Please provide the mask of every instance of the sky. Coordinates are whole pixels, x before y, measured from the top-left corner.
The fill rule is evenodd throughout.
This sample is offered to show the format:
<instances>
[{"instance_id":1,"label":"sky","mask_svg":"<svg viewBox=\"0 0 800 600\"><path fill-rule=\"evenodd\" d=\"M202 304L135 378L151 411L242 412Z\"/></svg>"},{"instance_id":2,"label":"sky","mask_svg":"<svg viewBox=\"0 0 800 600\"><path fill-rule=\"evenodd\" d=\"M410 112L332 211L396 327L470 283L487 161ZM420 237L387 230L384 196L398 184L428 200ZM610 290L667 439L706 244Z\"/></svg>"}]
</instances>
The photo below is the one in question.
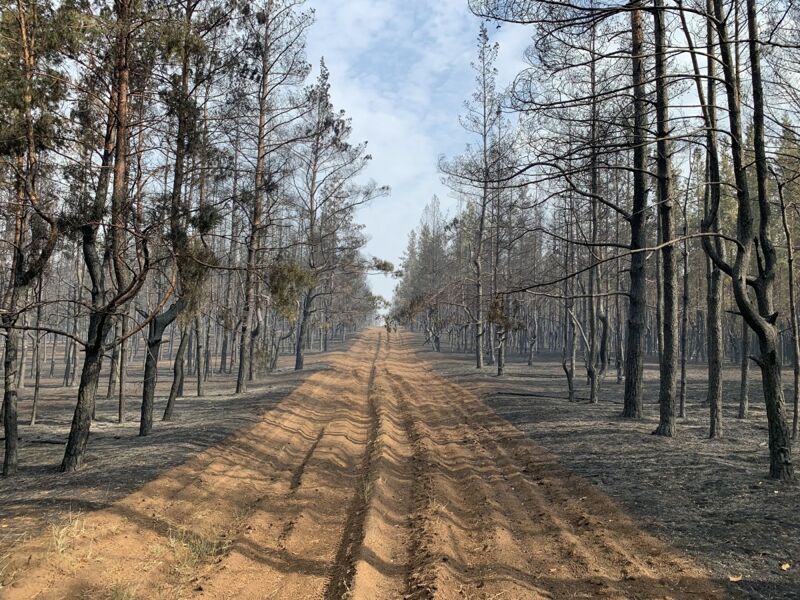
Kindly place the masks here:
<instances>
[{"instance_id":1,"label":"sky","mask_svg":"<svg viewBox=\"0 0 800 600\"><path fill-rule=\"evenodd\" d=\"M444 210L454 213L455 201L442 183L437 167L439 155L453 156L463 151L470 138L460 127L458 118L474 84L474 74L470 66L475 57L480 20L469 12L466 0L308 0L316 12L316 21L308 38L308 60L317 65L323 56L330 71L332 100L337 109L344 109L353 121L353 142L368 141L368 149L374 158L364 176L392 189L391 196L377 199L359 211L358 220L365 224L369 240L365 252L399 265L411 230L417 226L426 204L437 194ZM490 36L501 45L497 63L499 86L507 85L524 66L523 55L531 34L530 29L523 26L488 24ZM396 281L390 277L374 275L369 278L373 291L390 300Z\"/></svg>"}]
</instances>

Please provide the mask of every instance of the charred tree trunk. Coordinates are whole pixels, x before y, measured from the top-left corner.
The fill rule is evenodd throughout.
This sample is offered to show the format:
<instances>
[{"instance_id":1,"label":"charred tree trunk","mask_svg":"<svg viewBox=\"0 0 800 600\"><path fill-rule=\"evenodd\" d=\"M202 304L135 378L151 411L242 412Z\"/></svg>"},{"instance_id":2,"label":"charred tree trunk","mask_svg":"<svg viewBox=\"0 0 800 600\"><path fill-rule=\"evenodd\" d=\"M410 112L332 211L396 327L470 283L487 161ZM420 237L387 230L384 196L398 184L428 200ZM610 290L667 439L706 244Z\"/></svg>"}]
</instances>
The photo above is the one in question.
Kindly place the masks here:
<instances>
[{"instance_id":1,"label":"charred tree trunk","mask_svg":"<svg viewBox=\"0 0 800 600\"><path fill-rule=\"evenodd\" d=\"M165 330L172 323L183 308L184 302L180 300L171 305L169 309L153 318L149 324L142 393L142 399L139 436L147 436L152 431L155 388L157 382L158 360Z\"/></svg>"},{"instance_id":2,"label":"charred tree trunk","mask_svg":"<svg viewBox=\"0 0 800 600\"><path fill-rule=\"evenodd\" d=\"M741 334L740 395L738 418L743 419L747 418L749 410L749 381L750 359L750 339L751 331L746 321L742 318Z\"/></svg>"},{"instance_id":3,"label":"charred tree trunk","mask_svg":"<svg viewBox=\"0 0 800 600\"><path fill-rule=\"evenodd\" d=\"M645 82L646 78L645 67L644 31L641 10L637 8L630 11L632 43L631 52L632 63L634 118L633 135L633 204L630 216L631 238L630 248L631 252L629 302L625 364L625 381L623 418L642 418L643 361L647 290L646 277L646 257L643 251L646 247L647 171L646 143L647 115Z\"/></svg>"},{"instance_id":4,"label":"charred tree trunk","mask_svg":"<svg viewBox=\"0 0 800 600\"><path fill-rule=\"evenodd\" d=\"M661 230L661 246L663 289L663 348L660 367L660 388L659 392L660 420L655 435L672 436L675 432L675 401L677 366L677 275L673 237L673 210L671 162L669 136L669 102L667 72L667 46L666 17L663 0L654 0L655 38L656 103L657 123L657 174L658 180L659 222Z\"/></svg>"},{"instance_id":5,"label":"charred tree trunk","mask_svg":"<svg viewBox=\"0 0 800 600\"><path fill-rule=\"evenodd\" d=\"M203 382L204 378L204 348L203 335L200 316L199 316L194 319L195 334L196 342L195 346L196 378L196 392L198 398L204 396ZM252 351L249 362L252 369Z\"/></svg>"},{"instance_id":6,"label":"charred tree trunk","mask_svg":"<svg viewBox=\"0 0 800 600\"><path fill-rule=\"evenodd\" d=\"M181 327L180 341L175 355L173 369L173 378L168 399L162 419L164 421L168 421L172 420L176 400L181 392L184 379L185 354L188 340L187 327Z\"/></svg>"},{"instance_id":7,"label":"charred tree trunk","mask_svg":"<svg viewBox=\"0 0 800 600\"><path fill-rule=\"evenodd\" d=\"M708 258L707 265L707 350L708 382L707 401L709 408L709 438L722 437L722 319L721 269ZM711 206L719 206L721 195L720 168L715 130L717 126L716 107L716 61L713 29L709 23L707 27L707 67L708 83L707 120L710 125L706 141L707 146L706 187L704 194L704 230L718 232L720 227L718 210L711 211ZM725 247L719 240L714 240L715 251L723 260L725 257ZM707 9L711 12L710 0L708 0Z\"/></svg>"},{"instance_id":8,"label":"charred tree trunk","mask_svg":"<svg viewBox=\"0 0 800 600\"><path fill-rule=\"evenodd\" d=\"M721 271L707 260L707 325L706 329L707 343L708 387L706 400L709 407L709 438L722 438L722 379L721 375L722 363L722 331L721 314L722 310L721 287Z\"/></svg>"},{"instance_id":9,"label":"charred tree trunk","mask_svg":"<svg viewBox=\"0 0 800 600\"><path fill-rule=\"evenodd\" d=\"M106 400L110 400L115 395L116 387L116 379L118 374L119 364L119 346L118 341L121 337L120 330L121 318L116 321L113 329L115 342L112 350L106 394Z\"/></svg>"},{"instance_id":10,"label":"charred tree trunk","mask_svg":"<svg viewBox=\"0 0 800 600\"><path fill-rule=\"evenodd\" d=\"M765 147L764 120L764 102L761 72L760 45L755 0L747 0L748 41L753 105L753 143L757 184L758 228L755 222L744 154L744 137L737 75L726 24L726 8L721 0L713 0L714 22L718 38L727 97L731 150L737 197L737 237L736 260L731 266L706 245L706 249L720 268L726 271L731 278L735 301L741 313L758 337L760 354L758 361L762 375L762 384L769 427L770 475L773 479L793 480L793 467L791 459L791 442L781 378L781 369L778 354L777 312L774 305L773 291L777 256L770 237L771 209L767 187L768 169ZM755 276L749 274L754 252L758 269ZM749 296L749 289L754 293L755 304Z\"/></svg>"},{"instance_id":11,"label":"charred tree trunk","mask_svg":"<svg viewBox=\"0 0 800 600\"><path fill-rule=\"evenodd\" d=\"M90 315L90 321L83 366L81 372L77 403L72 422L63 460L60 468L62 472L75 472L82 466L88 441L92 417L94 410L102 363L103 353L103 343L110 329L110 320L107 315L101 312L95 312Z\"/></svg>"},{"instance_id":12,"label":"charred tree trunk","mask_svg":"<svg viewBox=\"0 0 800 600\"><path fill-rule=\"evenodd\" d=\"M679 414L680 418L686 418L686 395L687 375L686 371L687 363L688 338L687 340L689 298L689 243L687 238L683 244L683 288L681 308L680 353L680 387ZM685 196L682 214L683 218L683 234L686 239L688 236L688 222L687 209L689 193L689 186L687 182L687 192Z\"/></svg>"},{"instance_id":13,"label":"charred tree trunk","mask_svg":"<svg viewBox=\"0 0 800 600\"><path fill-rule=\"evenodd\" d=\"M591 241L592 245L589 249L591 265L588 275L589 280L588 305L589 343L588 343L586 364L589 389L589 403L594 404L598 403L599 377L597 369L598 333L598 302L597 298L598 276L597 236L599 223L598 212L598 175L596 149L597 142L596 137L597 117L596 96L594 96L596 69L594 56L591 61L592 112L591 123L591 136L592 152L590 169L591 173Z\"/></svg>"},{"instance_id":14,"label":"charred tree trunk","mask_svg":"<svg viewBox=\"0 0 800 600\"><path fill-rule=\"evenodd\" d=\"M250 332L252 325L256 297L255 290L257 280L255 272L258 266L258 244L262 234L264 211L263 206L266 176L269 98L271 89L271 64L269 36L274 16L272 12L273 6L270 0L263 20L264 26L264 38L261 51L260 80L258 102L258 126L257 130L256 161L254 172L253 204L249 235L247 241L247 252L245 277L244 300L242 309L239 345L239 361L236 388L236 394L245 392L247 388L247 376L250 368L249 357Z\"/></svg>"},{"instance_id":15,"label":"charred tree trunk","mask_svg":"<svg viewBox=\"0 0 800 600\"><path fill-rule=\"evenodd\" d=\"M786 216L787 209L784 194L784 186L778 182L778 192L780 203L782 224L786 240L787 251L790 318L792 333L793 398L793 408L792 439L796 439L798 434L798 414L800 406L800 335L798 329L798 319L796 301L795 276L793 264L794 260L794 253L792 232Z\"/></svg>"},{"instance_id":16,"label":"charred tree trunk","mask_svg":"<svg viewBox=\"0 0 800 600\"><path fill-rule=\"evenodd\" d=\"M127 370L127 354L128 314L122 314L120 321L120 328L119 361L118 390L118 424L125 422Z\"/></svg>"},{"instance_id":17,"label":"charred tree trunk","mask_svg":"<svg viewBox=\"0 0 800 600\"><path fill-rule=\"evenodd\" d=\"M501 326L498 330L497 360L497 376L500 377L505 374L506 358L507 331L505 326Z\"/></svg>"},{"instance_id":18,"label":"charred tree trunk","mask_svg":"<svg viewBox=\"0 0 800 600\"><path fill-rule=\"evenodd\" d=\"M3 469L3 476L9 476L15 474L17 470L18 460L17 379L18 358L17 351L19 332L13 328L14 322L14 317L4 315L2 319L5 332L4 379L3 416L5 439L5 451Z\"/></svg>"},{"instance_id":19,"label":"charred tree trunk","mask_svg":"<svg viewBox=\"0 0 800 600\"><path fill-rule=\"evenodd\" d=\"M36 295L37 306L36 307L36 315L34 335L33 361L34 373L34 393L29 424L32 426L36 423L37 412L40 395L41 373L42 362L41 359L41 343L39 329L41 325L43 308L42 299L42 278L40 276L37 282Z\"/></svg>"},{"instance_id":20,"label":"charred tree trunk","mask_svg":"<svg viewBox=\"0 0 800 600\"><path fill-rule=\"evenodd\" d=\"M295 370L302 370L304 366L304 351L308 327L309 318L310 318L314 294L314 290L308 290L304 296L301 303L300 316L297 328L297 333L295 349Z\"/></svg>"}]
</instances>

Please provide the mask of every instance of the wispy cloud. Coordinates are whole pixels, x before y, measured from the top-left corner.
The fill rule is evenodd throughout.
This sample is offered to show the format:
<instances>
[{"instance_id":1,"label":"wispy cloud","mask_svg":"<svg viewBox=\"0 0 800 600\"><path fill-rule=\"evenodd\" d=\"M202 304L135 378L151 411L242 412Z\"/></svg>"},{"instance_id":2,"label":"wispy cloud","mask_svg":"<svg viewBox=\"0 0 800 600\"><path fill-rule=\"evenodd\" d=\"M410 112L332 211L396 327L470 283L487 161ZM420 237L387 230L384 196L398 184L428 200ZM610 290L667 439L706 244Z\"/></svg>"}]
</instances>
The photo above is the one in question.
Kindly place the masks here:
<instances>
[{"instance_id":1,"label":"wispy cloud","mask_svg":"<svg viewBox=\"0 0 800 600\"><path fill-rule=\"evenodd\" d=\"M374 159L366 176L393 188L392 197L378 200L361 211L359 218L366 226L371 238L367 248L369 253L398 263L406 245L408 232L417 225L425 204L437 193L448 207L448 192L441 183L437 168L438 155L458 153L469 140L458 126L458 116L473 84L473 74L469 66L474 56L479 20L469 13L465 0L309 0L316 11L317 21L309 38L309 59L313 62L324 56L331 72L333 101L352 117L355 140L367 140ZM493 32L501 43L501 52L498 62L502 82L511 81L521 67L529 32L523 27L505 27ZM373 277L372 284L375 292L390 298L394 284L390 278Z\"/></svg>"}]
</instances>

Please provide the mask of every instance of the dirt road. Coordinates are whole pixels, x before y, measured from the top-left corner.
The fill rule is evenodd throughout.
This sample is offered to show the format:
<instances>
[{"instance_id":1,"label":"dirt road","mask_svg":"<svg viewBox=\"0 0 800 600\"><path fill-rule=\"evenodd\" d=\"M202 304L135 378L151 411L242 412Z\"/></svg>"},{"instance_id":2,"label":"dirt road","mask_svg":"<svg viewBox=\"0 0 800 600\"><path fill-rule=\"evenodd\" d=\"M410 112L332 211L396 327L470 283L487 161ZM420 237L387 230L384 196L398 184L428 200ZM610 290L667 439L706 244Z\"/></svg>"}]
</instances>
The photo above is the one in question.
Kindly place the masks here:
<instances>
[{"instance_id":1,"label":"dirt road","mask_svg":"<svg viewBox=\"0 0 800 600\"><path fill-rule=\"evenodd\" d=\"M167 473L105 510L76 517L20 549L6 565L0 597L9 599L56 598L340 599L429 598L537 599L542 598L720 598L724 592L704 571L661 542L641 532L612 501L583 480L565 471L554 459L489 410L477 397L435 374L429 365L417 359L406 336L375 329L365 332L349 351L333 355L328 369L314 374L257 424Z\"/></svg>"}]
</instances>

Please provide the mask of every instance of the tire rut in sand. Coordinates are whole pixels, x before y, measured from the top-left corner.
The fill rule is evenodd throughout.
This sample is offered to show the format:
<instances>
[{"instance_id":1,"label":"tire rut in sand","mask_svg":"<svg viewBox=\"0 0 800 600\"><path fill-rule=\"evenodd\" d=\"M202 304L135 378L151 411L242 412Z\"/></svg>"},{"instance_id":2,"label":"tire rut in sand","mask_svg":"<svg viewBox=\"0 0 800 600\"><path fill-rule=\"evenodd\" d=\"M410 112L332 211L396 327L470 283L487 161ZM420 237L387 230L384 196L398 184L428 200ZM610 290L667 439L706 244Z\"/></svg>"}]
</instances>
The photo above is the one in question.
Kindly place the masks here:
<instances>
[{"instance_id":1,"label":"tire rut in sand","mask_svg":"<svg viewBox=\"0 0 800 600\"><path fill-rule=\"evenodd\" d=\"M476 599L499 592L512 598L542 598L546 596L527 575L526 548L516 536L516 531L529 528L527 517L523 512L507 513L503 504L506 498L498 494L492 482L492 466L476 450L470 429L453 412L452 405L461 402L460 394L442 396L442 389L435 380L418 381L418 366L407 362L398 365L399 375L394 379L398 392L410 399L410 407L424 432L421 437L426 475L432 484L422 518L430 546L419 552L409 582L416 587L411 598L451 597L457 589ZM499 579L505 580L504 584L496 584Z\"/></svg>"},{"instance_id":2,"label":"tire rut in sand","mask_svg":"<svg viewBox=\"0 0 800 600\"><path fill-rule=\"evenodd\" d=\"M429 600L434 597L436 586L436 577L433 556L430 546L431 532L429 531L430 507L433 498L429 467L431 463L428 453L421 441L421 436L410 411L407 394L398 383L399 377L390 372L387 367L386 374L391 390L397 401L403 430L412 448L411 466L413 474L411 489L411 508L407 524L409 530L408 555L408 566L405 578L405 589L403 598L407 600Z\"/></svg>"},{"instance_id":3,"label":"tire rut in sand","mask_svg":"<svg viewBox=\"0 0 800 600\"><path fill-rule=\"evenodd\" d=\"M373 482L373 466L380 451L377 440L380 426L380 420L375 395L375 384L378 358L381 348L381 336L379 335L367 385L367 404L369 419L369 426L366 445L356 482L356 488L348 511L343 533L331 575L324 593L325 600L340 600L350 595L355 574L358 549L362 544L364 536L364 525Z\"/></svg>"},{"instance_id":4,"label":"tire rut in sand","mask_svg":"<svg viewBox=\"0 0 800 600\"><path fill-rule=\"evenodd\" d=\"M325 371L314 374L257 422L160 476L106 509L78 517L65 551L52 552L50 539L30 541L41 554L26 553L27 564L16 586L0 591L2 598L101 598L114 596L174 599L188 597L210 569L225 561L260 508L288 488L288 470L302 460L317 431L331 418L327 409L300 415L300 409L325 391Z\"/></svg>"},{"instance_id":5,"label":"tire rut in sand","mask_svg":"<svg viewBox=\"0 0 800 600\"><path fill-rule=\"evenodd\" d=\"M355 600L393 599L398 598L423 600L431 598L433 586L428 584L429 578L422 578L422 562L430 563L424 526L430 486L425 482L424 476L428 458L422 452L419 433L407 408L407 400L397 389L391 380L389 370L394 354L393 346L387 342L377 364L371 390L371 402L377 416L377 434L368 470L370 486L363 512L362 537L360 543L354 545L345 569L353 565L352 574L339 589L342 595L338 597L332 589L331 596Z\"/></svg>"},{"instance_id":6,"label":"tire rut in sand","mask_svg":"<svg viewBox=\"0 0 800 600\"><path fill-rule=\"evenodd\" d=\"M283 481L281 494L267 498L249 521L247 532L234 542L230 556L203 581L201 597L211 599L322 598L334 567L347 517L368 436L369 418L367 406L368 370L375 353L375 336L364 336L344 359L332 363L316 396L307 396L305 404L296 407L295 416L301 421L317 413L325 414L324 432L318 427L304 445L302 453L289 469L271 470L270 475Z\"/></svg>"},{"instance_id":7,"label":"tire rut in sand","mask_svg":"<svg viewBox=\"0 0 800 600\"><path fill-rule=\"evenodd\" d=\"M316 450L326 431L327 426L322 426L314 441L307 451L299 465L293 471L289 484L289 488L285 498L286 503L291 502L296 490L300 487L305 470L309 462L312 458ZM280 547L284 547L286 540L294 529L295 521L289 518L284 524L279 537L279 543Z\"/></svg>"}]
</instances>

